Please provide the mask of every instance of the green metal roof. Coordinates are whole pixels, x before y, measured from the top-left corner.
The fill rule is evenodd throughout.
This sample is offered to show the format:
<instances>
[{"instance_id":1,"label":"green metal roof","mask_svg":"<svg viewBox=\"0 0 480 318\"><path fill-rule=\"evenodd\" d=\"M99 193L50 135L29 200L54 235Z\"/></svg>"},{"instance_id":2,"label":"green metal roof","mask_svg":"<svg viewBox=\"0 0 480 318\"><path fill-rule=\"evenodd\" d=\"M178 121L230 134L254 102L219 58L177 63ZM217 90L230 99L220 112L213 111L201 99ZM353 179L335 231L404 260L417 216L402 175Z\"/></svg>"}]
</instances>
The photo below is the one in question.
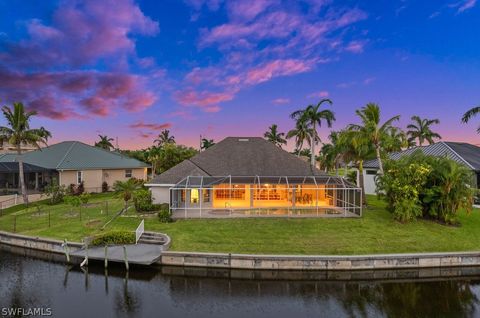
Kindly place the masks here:
<instances>
[{"instance_id":1,"label":"green metal roof","mask_svg":"<svg viewBox=\"0 0 480 318\"><path fill-rule=\"evenodd\" d=\"M76 141L65 141L38 150L29 152L22 154L23 162L49 169L64 170L113 169L120 169L141 168L148 167L147 164L116 152L112 152ZM0 157L0 162L16 161L18 155L14 154L5 154Z\"/></svg>"}]
</instances>

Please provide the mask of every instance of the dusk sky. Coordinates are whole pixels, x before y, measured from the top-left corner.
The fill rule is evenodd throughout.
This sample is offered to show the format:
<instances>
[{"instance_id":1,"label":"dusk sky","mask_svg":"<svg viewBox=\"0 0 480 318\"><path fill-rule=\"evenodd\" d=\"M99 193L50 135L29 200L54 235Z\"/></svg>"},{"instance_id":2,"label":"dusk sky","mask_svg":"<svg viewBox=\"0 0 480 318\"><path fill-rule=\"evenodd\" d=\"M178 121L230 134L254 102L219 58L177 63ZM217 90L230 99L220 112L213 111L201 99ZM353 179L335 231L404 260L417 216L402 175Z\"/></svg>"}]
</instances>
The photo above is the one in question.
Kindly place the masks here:
<instances>
[{"instance_id":1,"label":"dusk sky","mask_svg":"<svg viewBox=\"0 0 480 318\"><path fill-rule=\"evenodd\" d=\"M261 136L271 123L277 123L282 132L294 128L289 113L326 97L331 98L337 119L333 130L357 121L353 112L370 101L380 104L384 118L399 114L403 117L398 126L405 128L412 115L440 119L441 123L435 128L445 140L480 143L476 130L480 118L475 119L468 125L460 124L460 118L467 109L480 104L480 0L424 1L403 0L375 1L345 1L311 0L300 1L256 0L229 1L215 0L164 0L160 1L106 0L51 1L25 0L0 0L0 101L2 105L20 100L40 114L33 123L34 127L44 126L53 133L53 141L79 140L92 144L99 134L118 137L121 148L147 148L163 128L169 128L179 143L197 146L200 134L217 141L227 136ZM321 128L321 138L327 141L328 128Z\"/></svg>"}]
</instances>

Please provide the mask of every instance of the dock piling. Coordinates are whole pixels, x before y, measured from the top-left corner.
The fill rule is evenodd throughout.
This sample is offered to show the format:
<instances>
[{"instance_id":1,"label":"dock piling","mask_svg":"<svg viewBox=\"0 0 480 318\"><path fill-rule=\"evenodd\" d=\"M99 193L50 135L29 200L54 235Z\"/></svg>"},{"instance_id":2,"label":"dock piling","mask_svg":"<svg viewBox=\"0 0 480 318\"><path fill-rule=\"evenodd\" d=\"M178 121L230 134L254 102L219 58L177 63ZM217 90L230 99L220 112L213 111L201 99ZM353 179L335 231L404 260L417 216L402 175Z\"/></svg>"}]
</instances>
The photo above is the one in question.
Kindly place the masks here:
<instances>
[{"instance_id":1,"label":"dock piling","mask_svg":"<svg viewBox=\"0 0 480 318\"><path fill-rule=\"evenodd\" d=\"M123 248L124 252L124 259L127 272L128 270L129 272L129 266L127 252L126 246L124 244Z\"/></svg>"}]
</instances>

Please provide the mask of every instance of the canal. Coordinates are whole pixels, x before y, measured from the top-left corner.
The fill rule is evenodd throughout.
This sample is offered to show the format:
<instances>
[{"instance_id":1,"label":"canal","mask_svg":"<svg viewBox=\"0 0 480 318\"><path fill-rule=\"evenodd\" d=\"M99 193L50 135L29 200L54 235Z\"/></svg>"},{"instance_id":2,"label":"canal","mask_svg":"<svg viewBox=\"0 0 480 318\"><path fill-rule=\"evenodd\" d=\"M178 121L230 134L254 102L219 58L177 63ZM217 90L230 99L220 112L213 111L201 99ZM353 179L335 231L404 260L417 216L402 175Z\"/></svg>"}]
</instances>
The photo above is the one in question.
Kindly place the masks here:
<instances>
[{"instance_id":1,"label":"canal","mask_svg":"<svg viewBox=\"0 0 480 318\"><path fill-rule=\"evenodd\" d=\"M54 257L41 253L2 247L0 251L0 310L11 308L38 308L51 311L53 317L237 317L245 318L268 317L480 317L480 268L452 269L448 272L421 272L417 270L342 273L310 272L261 272L171 268L134 268L127 274L123 267L110 267L107 273L100 264L90 264L89 270L82 270L77 266L67 266Z\"/></svg>"}]
</instances>

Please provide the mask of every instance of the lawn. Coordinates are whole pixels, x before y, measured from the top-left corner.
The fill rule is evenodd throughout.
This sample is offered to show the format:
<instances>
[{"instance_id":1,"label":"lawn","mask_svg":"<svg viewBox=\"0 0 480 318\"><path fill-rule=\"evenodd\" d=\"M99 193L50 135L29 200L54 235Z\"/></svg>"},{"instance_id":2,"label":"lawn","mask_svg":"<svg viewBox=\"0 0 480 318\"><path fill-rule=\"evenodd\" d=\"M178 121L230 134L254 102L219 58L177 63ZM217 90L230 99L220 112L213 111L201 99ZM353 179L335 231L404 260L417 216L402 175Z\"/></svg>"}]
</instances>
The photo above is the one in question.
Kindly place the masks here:
<instances>
[{"instance_id":1,"label":"lawn","mask_svg":"<svg viewBox=\"0 0 480 318\"><path fill-rule=\"evenodd\" d=\"M369 207L362 218L354 219L292 219L281 218L271 219L226 219L180 220L167 224L160 223L156 217L146 218L146 230L168 233L172 239L172 250L185 251L272 254L355 254L388 253L455 251L480 250L480 210L476 209L469 216L462 212L459 217L462 226L450 227L427 221L419 221L407 224L401 224L392 220L391 216L385 209L385 205L373 196L369 196ZM100 223L93 226L86 226L93 220L100 220L104 222L107 218L92 211L89 221L76 219L49 228L43 223L31 228L19 232L26 234L51 237L62 239L78 240L87 235L100 232ZM118 218L108 226L107 230L117 229L134 230L141 219L134 216L133 211L127 216ZM0 217L0 230L4 220ZM116 200L120 208L122 202Z\"/></svg>"}]
</instances>

